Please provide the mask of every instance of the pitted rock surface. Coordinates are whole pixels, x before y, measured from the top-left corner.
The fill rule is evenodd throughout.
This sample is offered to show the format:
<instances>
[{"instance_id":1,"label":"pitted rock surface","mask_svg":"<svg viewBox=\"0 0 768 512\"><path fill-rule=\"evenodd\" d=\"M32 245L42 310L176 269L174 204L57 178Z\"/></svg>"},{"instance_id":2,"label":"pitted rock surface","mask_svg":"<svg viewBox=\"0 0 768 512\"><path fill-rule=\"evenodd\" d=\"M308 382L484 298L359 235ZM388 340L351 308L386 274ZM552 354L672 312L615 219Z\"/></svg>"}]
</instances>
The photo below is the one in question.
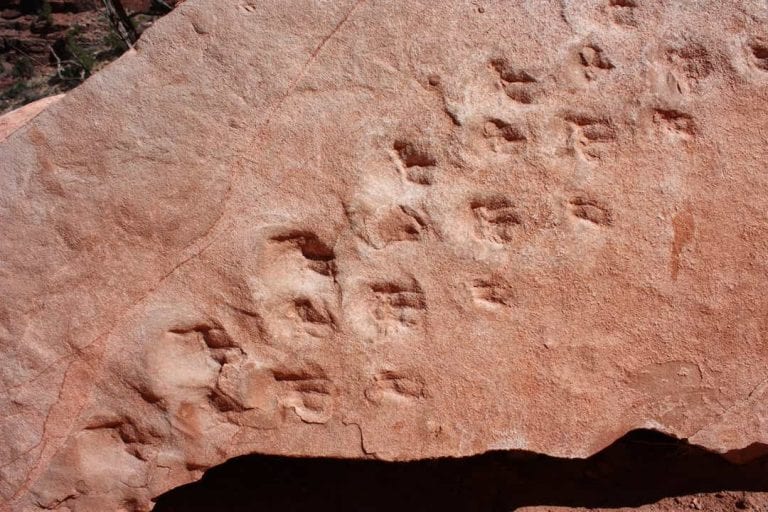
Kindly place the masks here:
<instances>
[{"instance_id":1,"label":"pitted rock surface","mask_svg":"<svg viewBox=\"0 0 768 512\"><path fill-rule=\"evenodd\" d=\"M45 109L59 100L64 97L63 93L58 95L50 96L33 102L0 116L0 143L14 132L23 126Z\"/></svg>"},{"instance_id":2,"label":"pitted rock surface","mask_svg":"<svg viewBox=\"0 0 768 512\"><path fill-rule=\"evenodd\" d=\"M587 457L634 428L652 428L741 460L759 455L768 441L768 299L768 172L768 7L762 2L615 0L516 2L442 2L188 0L146 33L136 48L9 136L0 146L0 355L0 437L0 495L10 510L149 510L153 497L236 455L255 453L399 460L476 454L495 449L524 450L569 457Z\"/></svg>"}]
</instances>

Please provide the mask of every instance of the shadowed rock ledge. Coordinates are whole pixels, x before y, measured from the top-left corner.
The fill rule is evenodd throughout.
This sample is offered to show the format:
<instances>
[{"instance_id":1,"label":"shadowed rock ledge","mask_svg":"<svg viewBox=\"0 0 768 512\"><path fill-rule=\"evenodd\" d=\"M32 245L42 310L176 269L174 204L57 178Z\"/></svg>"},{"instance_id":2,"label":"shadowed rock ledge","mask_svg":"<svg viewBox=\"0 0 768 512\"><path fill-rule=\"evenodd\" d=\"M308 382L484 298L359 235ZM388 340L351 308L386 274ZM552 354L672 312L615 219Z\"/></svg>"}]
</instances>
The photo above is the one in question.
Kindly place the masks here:
<instances>
[{"instance_id":1,"label":"shadowed rock ledge","mask_svg":"<svg viewBox=\"0 0 768 512\"><path fill-rule=\"evenodd\" d=\"M602 451L586 459L563 459L523 452L495 452L459 459L443 459L397 463L369 460L313 459L255 455L239 457L207 471L201 480L173 490L159 497L153 512L191 512L275 510L316 512L349 510L375 512L439 510L449 512L510 511L522 508L577 507L600 508L639 507L646 511L677 510L762 510L768 503L768 494L754 494L755 490L768 493L768 458L741 465L730 463L720 456L652 431L637 430L629 433ZM712 493L708 496L690 496L698 493Z\"/></svg>"}]
</instances>

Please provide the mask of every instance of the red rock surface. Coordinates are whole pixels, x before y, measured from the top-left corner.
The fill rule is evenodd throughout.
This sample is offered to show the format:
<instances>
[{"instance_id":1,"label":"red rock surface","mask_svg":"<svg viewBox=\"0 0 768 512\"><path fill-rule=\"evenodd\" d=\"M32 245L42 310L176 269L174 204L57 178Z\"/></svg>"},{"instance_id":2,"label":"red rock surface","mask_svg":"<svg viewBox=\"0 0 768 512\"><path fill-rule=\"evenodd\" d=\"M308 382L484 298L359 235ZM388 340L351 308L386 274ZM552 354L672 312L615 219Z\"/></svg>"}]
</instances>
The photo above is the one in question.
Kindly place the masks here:
<instances>
[{"instance_id":1,"label":"red rock surface","mask_svg":"<svg viewBox=\"0 0 768 512\"><path fill-rule=\"evenodd\" d=\"M44 98L36 101L25 106L0 116L0 143L12 133L24 125L48 107L65 96L61 94Z\"/></svg>"},{"instance_id":2,"label":"red rock surface","mask_svg":"<svg viewBox=\"0 0 768 512\"><path fill-rule=\"evenodd\" d=\"M636 507L600 508L537 506L518 508L516 512L572 512L588 510L596 512L664 512L701 511L722 512L731 511L736 512L744 510L749 511L760 511L768 509L768 495L764 493L726 493L722 492L683 497L667 498L656 503Z\"/></svg>"},{"instance_id":3,"label":"red rock surface","mask_svg":"<svg viewBox=\"0 0 768 512\"><path fill-rule=\"evenodd\" d=\"M1 409L0 495L11 510L147 510L152 497L198 477L204 469L246 452L403 460L513 449L566 457L590 456L633 428L655 429L745 462L763 453L768 437L765 244L767 237L768 13L763 2L512 2L188 1L146 33L135 54L123 57L0 144L0 290Z\"/></svg>"}]
</instances>

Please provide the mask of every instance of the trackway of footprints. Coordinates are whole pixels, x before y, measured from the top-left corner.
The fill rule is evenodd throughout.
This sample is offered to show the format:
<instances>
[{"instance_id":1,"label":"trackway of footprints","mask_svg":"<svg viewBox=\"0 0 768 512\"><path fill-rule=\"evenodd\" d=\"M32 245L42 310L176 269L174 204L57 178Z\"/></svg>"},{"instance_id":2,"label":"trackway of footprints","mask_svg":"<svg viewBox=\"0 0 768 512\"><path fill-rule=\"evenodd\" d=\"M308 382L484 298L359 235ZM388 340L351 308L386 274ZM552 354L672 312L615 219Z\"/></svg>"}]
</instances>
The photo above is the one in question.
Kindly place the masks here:
<instances>
[{"instance_id":1,"label":"trackway of footprints","mask_svg":"<svg viewBox=\"0 0 768 512\"><path fill-rule=\"evenodd\" d=\"M306 361L289 365L257 366L219 324L208 324L189 329L169 331L170 336L193 337L218 368L218 377L209 399L214 408L223 413L242 413L252 410L294 411L303 423L321 424L331 420L339 391L322 367ZM316 296L304 292L288 298L280 322L294 322L288 333L300 332L316 342L330 341L342 330L341 307L343 291L336 279L338 270L333 244L312 231L289 229L268 239L274 258L298 263L298 271L308 271L321 280L323 293ZM364 283L362 292L373 337L370 341L410 343L423 338L429 303L423 288L415 278L407 276L396 279L383 279ZM534 226L513 198L500 193L484 193L465 198L462 214L477 242L500 249L513 248ZM442 231L426 213L406 204L396 204L365 219L365 230L355 232L359 239L375 250L382 250L392 244L420 243ZM599 163L618 141L619 127L616 120L596 112L568 111L557 114L566 128L567 142L574 156L594 165ZM665 97L696 95L715 68L706 47L689 42L661 52ZM413 404L430 398L430 390L420 374L399 369L383 369L370 374L363 396L372 406ZM440 181L440 161L423 141L398 138L382 150L392 153L398 171L407 184L422 192ZM531 108L547 94L544 79L501 56L488 61L488 67L508 101ZM515 305L515 289L502 275L479 276L467 283L467 300L476 307L499 313ZM481 125L479 134L487 143L487 148L497 153L513 153L534 142L524 125L497 117L487 117ZM592 229L611 229L617 219L609 204L586 193L575 193L562 204L564 214ZM575 49L569 65L587 82L600 82L617 69L608 50L591 41ZM677 107L652 107L649 117L658 136L688 141L698 136L694 117ZM605 13L617 25L635 26L639 1L635 0L609 0ZM748 64L758 73L768 73L768 38L751 38L744 49ZM243 4L240 8L245 15L254 12L253 4ZM430 83L439 83L439 78L430 78Z\"/></svg>"},{"instance_id":2,"label":"trackway of footprints","mask_svg":"<svg viewBox=\"0 0 768 512\"><path fill-rule=\"evenodd\" d=\"M177 329L168 331L161 342L181 344L194 348L196 353L204 356L215 369L215 376L209 384L208 402L214 410L227 415L241 416L237 423L249 424L242 416L257 412L257 422L264 426L284 421L286 412L292 411L303 423L320 424L328 422L334 414L338 392L337 388L321 365L307 361L276 362L271 364L258 364L237 341L233 340L223 327L215 322L209 321L191 328ZM372 286L377 298L375 314L383 333L414 327L420 321L420 315L426 306L423 293L412 284L397 284L387 283ZM375 407L387 404L396 406L409 404L428 398L429 392L424 380L415 372L385 369L372 374L364 391L364 398ZM494 291L494 285L483 282L480 286L491 286L481 296L481 300L502 304L506 299L506 293ZM158 402L164 398L161 393L148 393L144 398L151 403ZM179 386L189 385L189 381L180 381Z\"/></svg>"},{"instance_id":3,"label":"trackway of footprints","mask_svg":"<svg viewBox=\"0 0 768 512\"><path fill-rule=\"evenodd\" d=\"M234 340L220 323L208 320L193 327L168 331L164 342L182 342L195 345L218 371L208 398L213 408L223 414L243 415L256 410L274 419L291 410L303 423L324 424L333 417L338 394L337 388L323 368L309 361L257 365L242 345ZM264 342L277 351L297 343L332 343L342 330L341 296L345 293L336 279L338 262L332 244L323 240L309 229L287 229L266 239L266 254L280 261L281 266L291 268L302 281L317 279L319 294L314 295L304 290L285 297L284 309L271 318L268 310L260 320L282 325L291 324L287 332L304 334L305 338L274 338L264 332ZM356 286L367 309L372 335L370 342L418 343L425 338L426 318L429 306L426 293L417 278L407 276L369 281ZM525 219L512 200L501 194L471 196L464 206L473 223L473 232L479 243L490 244L502 250L523 236ZM364 391L365 400L373 406L389 405L397 407L420 402L430 397L428 386L419 374L389 367L372 374ZM394 208L377 227L381 230L378 238L393 243L420 243L424 234L430 231L432 221L425 214L404 206ZM514 306L515 290L500 274L477 277L467 284L467 298L475 307L498 313ZM597 229L609 227L613 221L612 214L605 205L585 195L578 195L569 199L565 209L578 221L592 224ZM432 162L422 155L417 157L419 162Z\"/></svg>"}]
</instances>

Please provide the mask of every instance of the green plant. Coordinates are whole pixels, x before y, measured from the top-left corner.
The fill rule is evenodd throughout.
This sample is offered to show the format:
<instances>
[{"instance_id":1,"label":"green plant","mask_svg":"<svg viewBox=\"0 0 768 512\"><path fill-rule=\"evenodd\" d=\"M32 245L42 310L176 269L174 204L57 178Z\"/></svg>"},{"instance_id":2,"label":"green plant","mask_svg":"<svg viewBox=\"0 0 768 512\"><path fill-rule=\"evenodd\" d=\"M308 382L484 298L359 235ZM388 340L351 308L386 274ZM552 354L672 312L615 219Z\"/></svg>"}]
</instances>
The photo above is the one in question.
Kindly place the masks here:
<instances>
[{"instance_id":1,"label":"green plant","mask_svg":"<svg viewBox=\"0 0 768 512\"><path fill-rule=\"evenodd\" d=\"M109 53L116 56L121 54L128 50L128 46L123 39L114 29L115 28L110 27L110 31L105 36L103 42L108 48Z\"/></svg>"},{"instance_id":2,"label":"green plant","mask_svg":"<svg viewBox=\"0 0 768 512\"><path fill-rule=\"evenodd\" d=\"M82 27L76 25L68 31L65 37L65 47L67 52L72 58L76 67L79 67L81 72L77 74L81 79L85 79L92 73L97 61L95 56L90 52L84 48L78 38L82 31Z\"/></svg>"},{"instance_id":3,"label":"green plant","mask_svg":"<svg viewBox=\"0 0 768 512\"><path fill-rule=\"evenodd\" d=\"M12 76L19 78L27 79L31 78L34 73L34 66L32 62L29 58L25 56L20 56L15 62L13 66L12 72Z\"/></svg>"},{"instance_id":4,"label":"green plant","mask_svg":"<svg viewBox=\"0 0 768 512\"><path fill-rule=\"evenodd\" d=\"M43 0L42 4L38 12L38 19L44 22L48 26L54 25L53 24L52 8L49 0Z\"/></svg>"},{"instance_id":5,"label":"green plant","mask_svg":"<svg viewBox=\"0 0 768 512\"><path fill-rule=\"evenodd\" d=\"M19 80L3 93L2 96L3 99L14 99L18 98L26 93L29 88L27 81Z\"/></svg>"}]
</instances>

